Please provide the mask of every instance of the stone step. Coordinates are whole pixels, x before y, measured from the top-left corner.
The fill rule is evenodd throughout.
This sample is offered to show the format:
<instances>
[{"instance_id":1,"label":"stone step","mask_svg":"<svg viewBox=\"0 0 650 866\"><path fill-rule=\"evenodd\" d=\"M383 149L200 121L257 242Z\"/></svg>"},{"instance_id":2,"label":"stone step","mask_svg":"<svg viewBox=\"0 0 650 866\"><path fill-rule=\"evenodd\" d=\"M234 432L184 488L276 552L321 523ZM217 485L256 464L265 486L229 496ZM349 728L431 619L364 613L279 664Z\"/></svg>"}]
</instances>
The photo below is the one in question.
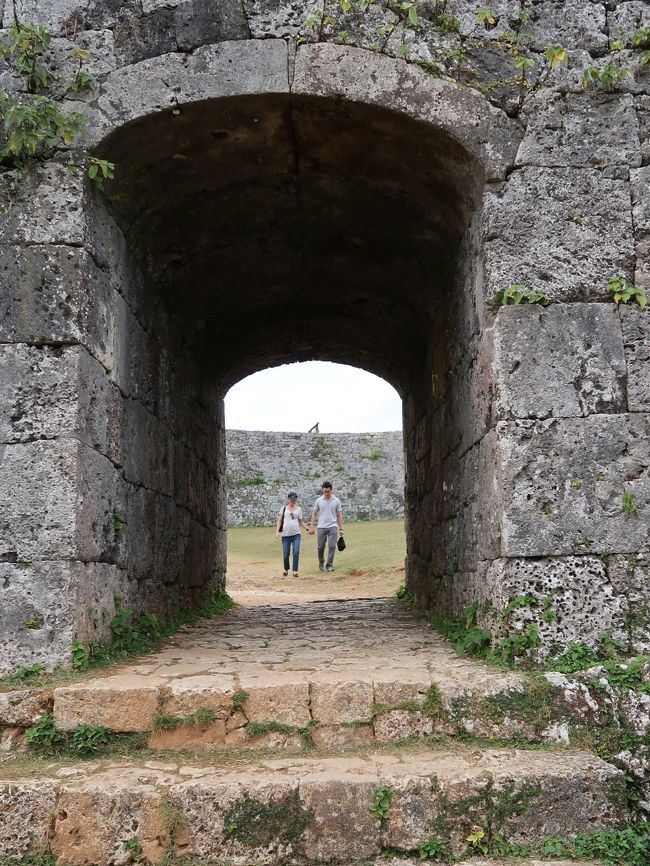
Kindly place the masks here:
<instances>
[{"instance_id":1,"label":"stone step","mask_svg":"<svg viewBox=\"0 0 650 866\"><path fill-rule=\"evenodd\" d=\"M466 733L485 738L543 740L566 739L565 731L539 713L541 702L521 674L494 669L458 655L418 613L388 598L243 607L185 630L154 654L120 666L117 673L94 677L49 691L17 690L0 694L0 727L20 729L31 725L44 712L53 711L57 727L70 731L79 724L102 725L119 732L152 732L151 745L157 748L197 748L203 746L300 749L307 742L332 749L372 742L385 743L413 736Z\"/></svg>"},{"instance_id":2,"label":"stone step","mask_svg":"<svg viewBox=\"0 0 650 866\"><path fill-rule=\"evenodd\" d=\"M466 837L482 830L486 842L493 836L532 847L547 836L564 837L615 826L627 818L621 771L585 753L464 749L457 753L427 751L311 760L298 757L247 762L233 760L228 767L185 766L175 763L123 763L110 766L100 762L52 769L52 776L0 781L0 852L18 856L47 847L61 862L75 866L127 863L129 849L155 865L171 854L226 861L238 866L253 863L351 863L377 857L385 850L415 851L427 840L444 839L453 855L472 855Z\"/></svg>"}]
</instances>

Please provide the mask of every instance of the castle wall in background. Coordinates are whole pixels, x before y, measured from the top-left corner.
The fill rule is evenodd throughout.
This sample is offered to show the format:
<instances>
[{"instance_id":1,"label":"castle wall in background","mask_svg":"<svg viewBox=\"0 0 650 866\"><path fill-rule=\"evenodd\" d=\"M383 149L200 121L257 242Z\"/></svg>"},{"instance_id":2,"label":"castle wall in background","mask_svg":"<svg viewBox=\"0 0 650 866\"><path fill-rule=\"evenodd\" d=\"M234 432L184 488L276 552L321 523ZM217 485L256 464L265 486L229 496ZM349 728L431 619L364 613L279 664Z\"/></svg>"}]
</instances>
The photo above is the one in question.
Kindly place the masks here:
<instances>
[{"instance_id":1,"label":"castle wall in background","mask_svg":"<svg viewBox=\"0 0 650 866\"><path fill-rule=\"evenodd\" d=\"M330 480L343 505L346 520L377 520L404 517L404 477L403 438L401 432L312 434L293 432L271 432L228 430L226 434L228 517L228 526L272 525L290 490L295 490L307 519L323 480Z\"/></svg>"}]
</instances>

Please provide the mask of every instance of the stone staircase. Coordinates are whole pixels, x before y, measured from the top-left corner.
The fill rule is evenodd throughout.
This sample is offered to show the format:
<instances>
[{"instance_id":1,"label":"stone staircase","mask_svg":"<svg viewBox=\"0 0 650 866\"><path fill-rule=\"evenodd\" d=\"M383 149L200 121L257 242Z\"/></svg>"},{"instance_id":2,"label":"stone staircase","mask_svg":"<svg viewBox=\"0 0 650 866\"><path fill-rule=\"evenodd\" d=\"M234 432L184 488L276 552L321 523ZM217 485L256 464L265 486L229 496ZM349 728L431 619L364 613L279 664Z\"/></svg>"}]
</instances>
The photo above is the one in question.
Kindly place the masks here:
<instances>
[{"instance_id":1,"label":"stone staircase","mask_svg":"<svg viewBox=\"0 0 650 866\"><path fill-rule=\"evenodd\" d=\"M116 733L145 736L148 748L111 761L101 755L84 761L50 760L30 764L23 755L10 752L0 768L0 853L17 857L45 849L70 866L171 862L183 856L243 866L252 864L369 862L388 851L400 852L400 863L429 839L446 845L445 852L475 864L471 857L497 838L530 848L549 836L564 838L625 823L627 811L622 771L591 754L566 747L566 707L548 704L547 682L487 667L456 655L416 612L388 599L330 600L242 606L218 618L184 629L155 653L106 673L52 689L20 689L0 693L0 721L6 741L20 747L23 732L45 712L52 712L58 731L101 725Z\"/></svg>"}]
</instances>

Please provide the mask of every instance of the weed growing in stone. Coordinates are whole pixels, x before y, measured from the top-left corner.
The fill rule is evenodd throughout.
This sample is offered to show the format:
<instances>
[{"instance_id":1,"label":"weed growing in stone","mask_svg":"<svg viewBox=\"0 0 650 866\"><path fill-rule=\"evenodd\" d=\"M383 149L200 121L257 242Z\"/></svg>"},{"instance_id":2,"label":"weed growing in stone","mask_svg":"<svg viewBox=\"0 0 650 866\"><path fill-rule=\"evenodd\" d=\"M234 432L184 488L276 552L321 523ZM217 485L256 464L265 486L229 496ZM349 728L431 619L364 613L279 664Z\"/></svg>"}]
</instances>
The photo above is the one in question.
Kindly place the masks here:
<instances>
[{"instance_id":1,"label":"weed growing in stone","mask_svg":"<svg viewBox=\"0 0 650 866\"><path fill-rule=\"evenodd\" d=\"M111 645L92 645L87 648L78 640L73 641L71 650L73 657L73 666L81 672L93 667L102 667L119 660L151 651L161 639L175 633L181 625L224 613L236 604L224 590L217 590L199 606L165 622L161 622L155 614L146 612L136 614L123 606L120 597L115 598L115 613L109 625L113 638Z\"/></svg>"},{"instance_id":2,"label":"weed growing in stone","mask_svg":"<svg viewBox=\"0 0 650 866\"><path fill-rule=\"evenodd\" d=\"M132 862L139 863L143 860L143 853L142 846L137 836L133 836L123 842L123 850L130 854Z\"/></svg>"},{"instance_id":3,"label":"weed growing in stone","mask_svg":"<svg viewBox=\"0 0 650 866\"><path fill-rule=\"evenodd\" d=\"M513 284L496 296L496 301L503 306L511 304L515 305L526 304L538 304L545 306L550 305L550 300L547 294L541 290L531 289L522 284Z\"/></svg>"},{"instance_id":4,"label":"weed growing in stone","mask_svg":"<svg viewBox=\"0 0 650 866\"><path fill-rule=\"evenodd\" d=\"M216 714L213 709L206 707L199 707L195 712L185 716L176 716L165 713L157 713L153 719L153 731L159 731L172 730L183 727L195 727L211 725L216 721Z\"/></svg>"},{"instance_id":5,"label":"weed growing in stone","mask_svg":"<svg viewBox=\"0 0 650 866\"><path fill-rule=\"evenodd\" d=\"M20 22L14 7L14 20L0 41L0 57L23 82L26 93L11 93L0 89L0 163L20 168L28 160L47 160L58 150L70 146L75 140L87 122L86 116L78 111L67 111L59 100L48 94L53 79L50 70L43 60L51 45L51 36L43 26ZM74 79L65 87L66 94L77 94L81 91L95 89L95 82L82 66L88 58L88 52L75 47L71 56L79 63ZM101 188L104 179L112 177L115 166L106 160L91 157L84 167L91 181ZM81 167L69 162L70 169Z\"/></svg>"},{"instance_id":6,"label":"weed growing in stone","mask_svg":"<svg viewBox=\"0 0 650 866\"><path fill-rule=\"evenodd\" d=\"M629 515L635 514L638 512L638 508L635 502L636 496L635 492L625 492L622 497L622 506L624 511Z\"/></svg>"},{"instance_id":7,"label":"weed growing in stone","mask_svg":"<svg viewBox=\"0 0 650 866\"><path fill-rule=\"evenodd\" d=\"M643 822L620 830L598 830L589 834L581 834L569 840L548 837L540 846L539 853L543 855L575 859L598 859L608 866L647 866L650 856L650 824Z\"/></svg>"},{"instance_id":8,"label":"weed growing in stone","mask_svg":"<svg viewBox=\"0 0 650 866\"><path fill-rule=\"evenodd\" d=\"M382 785L374 790L371 803L369 809L372 814L381 821L386 821L388 817L393 796L393 792L391 788Z\"/></svg>"},{"instance_id":9,"label":"weed growing in stone","mask_svg":"<svg viewBox=\"0 0 650 866\"><path fill-rule=\"evenodd\" d=\"M27 666L22 666L18 668L10 674L2 679L8 685L33 685L35 681L40 680L45 670L43 663L35 663Z\"/></svg>"},{"instance_id":10,"label":"weed growing in stone","mask_svg":"<svg viewBox=\"0 0 650 866\"><path fill-rule=\"evenodd\" d=\"M612 92L616 91L621 83L625 78L632 77L632 73L630 69L623 67L612 61L610 61L602 67L590 66L584 70L582 84L585 89L594 86L598 89L607 92Z\"/></svg>"},{"instance_id":11,"label":"weed growing in stone","mask_svg":"<svg viewBox=\"0 0 650 866\"><path fill-rule=\"evenodd\" d=\"M273 843L280 845L288 845L295 849L298 845L308 825L313 819L313 812L303 808L297 791L293 791L283 797L265 803L253 798L245 797L233 805L224 816L224 826L226 834L250 848L266 847Z\"/></svg>"},{"instance_id":12,"label":"weed growing in stone","mask_svg":"<svg viewBox=\"0 0 650 866\"><path fill-rule=\"evenodd\" d=\"M63 731L56 728L53 715L48 713L41 716L37 722L26 732L27 741L32 749L40 755L48 757L54 756L85 757L101 754L121 754L144 748L145 742L141 735L123 734L115 732L103 726L79 724L73 731Z\"/></svg>"},{"instance_id":13,"label":"weed growing in stone","mask_svg":"<svg viewBox=\"0 0 650 866\"><path fill-rule=\"evenodd\" d=\"M92 755L105 749L110 743L113 732L104 726L80 724L72 733L70 740L70 748L77 754L86 756Z\"/></svg>"},{"instance_id":14,"label":"weed growing in stone","mask_svg":"<svg viewBox=\"0 0 650 866\"><path fill-rule=\"evenodd\" d=\"M407 590L404 584L401 584L396 591L395 595L398 600L408 607L417 606L417 601L415 597Z\"/></svg>"},{"instance_id":15,"label":"weed growing in stone","mask_svg":"<svg viewBox=\"0 0 650 866\"><path fill-rule=\"evenodd\" d=\"M438 838L429 838L420 844L418 847L419 860L425 860L444 861L448 860L450 856L447 843L445 840Z\"/></svg>"},{"instance_id":16,"label":"weed growing in stone","mask_svg":"<svg viewBox=\"0 0 650 866\"><path fill-rule=\"evenodd\" d=\"M607 284L607 288L616 304L635 302L643 309L647 304L647 297L644 289L640 287L636 287L630 284L626 277L619 275L615 275L610 278Z\"/></svg>"},{"instance_id":17,"label":"weed growing in stone","mask_svg":"<svg viewBox=\"0 0 650 866\"><path fill-rule=\"evenodd\" d=\"M249 693L243 690L239 690L233 694L232 703L232 712L234 713L240 710L243 710L243 707L249 697Z\"/></svg>"}]
</instances>

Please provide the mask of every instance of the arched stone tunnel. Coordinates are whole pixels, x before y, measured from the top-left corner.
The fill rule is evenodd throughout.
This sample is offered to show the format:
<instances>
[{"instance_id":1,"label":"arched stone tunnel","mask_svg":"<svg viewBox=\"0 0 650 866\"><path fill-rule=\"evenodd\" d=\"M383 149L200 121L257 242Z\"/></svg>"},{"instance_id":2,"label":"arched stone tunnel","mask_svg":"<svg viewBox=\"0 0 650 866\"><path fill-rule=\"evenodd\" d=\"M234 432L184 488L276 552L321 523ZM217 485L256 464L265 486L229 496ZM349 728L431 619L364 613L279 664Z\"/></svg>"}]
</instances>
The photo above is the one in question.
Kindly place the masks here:
<instances>
[{"instance_id":1,"label":"arched stone tunnel","mask_svg":"<svg viewBox=\"0 0 650 866\"><path fill-rule=\"evenodd\" d=\"M152 610L164 616L223 585L225 570L225 467L222 398L228 387L249 373L277 363L313 359L347 362L387 378L403 397L406 470L407 585L422 603L453 614L476 601L482 621L499 631L502 606L521 593L556 599L556 619L539 623L548 646L577 636L588 638L596 610L607 630L625 634L625 590L581 544L586 520L617 554L642 543L642 528L604 516L566 520L564 478L598 473L580 462L581 443L588 441L596 466L617 460L623 449L637 465L641 418L624 416L620 385L625 361L618 313L576 279L557 290L552 307L498 308L494 296L516 280L510 232L533 279L545 270L526 249L536 235L536 209L526 198L535 182L543 199L545 186L536 174L522 197L518 187L527 168L515 163L524 128L473 92L384 56L333 45L300 46L294 58L282 39L229 43L143 61L108 74L94 103L90 147L119 168L103 199L55 162L36 170L14 197L4 240L17 250L9 265L16 288L7 308L16 350L12 369L38 399L21 398L31 434L9 444L3 470L17 472L20 498L2 536L7 619L6 670L23 661L66 662L73 637L87 643L104 639L115 597L134 610ZM563 385L552 394L548 382L585 347L596 344L607 361L589 367L597 388ZM45 477L54 478L45 506L37 498ZM48 296L46 316L38 306L35 280ZM44 619L36 631L20 627L35 612ZM564 179L579 200L581 179ZM322 394L325 407L337 395ZM39 423L47 433L31 437Z\"/></svg>"}]
</instances>

